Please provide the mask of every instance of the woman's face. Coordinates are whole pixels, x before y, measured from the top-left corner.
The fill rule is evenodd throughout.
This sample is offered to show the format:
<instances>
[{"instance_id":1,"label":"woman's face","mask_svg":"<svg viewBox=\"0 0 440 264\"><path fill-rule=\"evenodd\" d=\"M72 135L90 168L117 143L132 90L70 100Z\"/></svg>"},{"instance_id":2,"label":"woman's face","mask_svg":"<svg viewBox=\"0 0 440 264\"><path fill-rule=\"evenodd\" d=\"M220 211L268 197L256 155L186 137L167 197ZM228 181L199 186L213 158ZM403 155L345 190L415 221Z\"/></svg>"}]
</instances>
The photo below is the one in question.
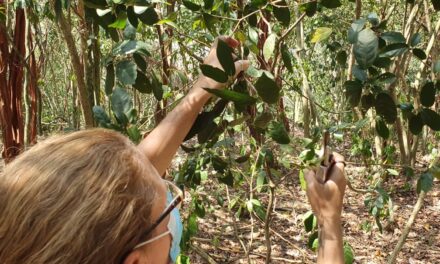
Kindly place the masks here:
<instances>
[{"instance_id":1,"label":"woman's face","mask_svg":"<svg viewBox=\"0 0 440 264\"><path fill-rule=\"evenodd\" d=\"M171 236L169 234L161 238L139 248L133 251L127 258L125 263L128 264L134 263L143 264L149 263L166 264L170 263L169 254L171 243ZM167 206L167 186L165 181L160 176L150 162L146 163L147 171L148 172L146 176L148 181L154 186L156 186L156 198L152 206L151 219L152 221L156 221ZM168 215L152 232L150 237L153 238L162 234L168 231L167 225L171 216Z\"/></svg>"}]
</instances>

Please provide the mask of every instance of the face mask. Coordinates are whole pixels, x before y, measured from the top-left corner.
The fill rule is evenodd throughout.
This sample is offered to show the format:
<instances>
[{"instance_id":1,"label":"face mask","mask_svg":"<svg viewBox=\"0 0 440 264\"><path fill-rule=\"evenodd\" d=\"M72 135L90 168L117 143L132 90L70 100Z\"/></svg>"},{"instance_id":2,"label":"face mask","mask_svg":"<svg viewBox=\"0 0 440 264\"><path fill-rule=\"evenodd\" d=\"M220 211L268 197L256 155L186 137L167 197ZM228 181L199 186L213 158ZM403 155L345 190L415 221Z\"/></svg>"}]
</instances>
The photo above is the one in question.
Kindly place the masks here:
<instances>
[{"instance_id":1,"label":"face mask","mask_svg":"<svg viewBox=\"0 0 440 264\"><path fill-rule=\"evenodd\" d=\"M183 230L183 226L182 222L178 208L174 208L171 212L170 215L170 219L167 227L172 239L171 244L169 255L172 262L173 263L175 263L180 253L180 244L182 236ZM172 195L170 191L168 191L167 194L167 203L170 204L173 198Z\"/></svg>"}]
</instances>

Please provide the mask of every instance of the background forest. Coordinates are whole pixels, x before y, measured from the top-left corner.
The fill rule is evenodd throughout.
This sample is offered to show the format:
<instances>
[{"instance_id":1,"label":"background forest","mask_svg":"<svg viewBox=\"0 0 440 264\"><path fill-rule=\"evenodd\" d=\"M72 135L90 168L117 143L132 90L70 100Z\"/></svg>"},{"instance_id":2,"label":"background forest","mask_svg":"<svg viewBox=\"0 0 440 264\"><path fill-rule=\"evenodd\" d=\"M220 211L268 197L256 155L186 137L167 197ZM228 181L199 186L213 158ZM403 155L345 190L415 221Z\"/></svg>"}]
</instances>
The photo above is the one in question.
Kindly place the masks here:
<instances>
[{"instance_id":1,"label":"background forest","mask_svg":"<svg viewBox=\"0 0 440 264\"><path fill-rule=\"evenodd\" d=\"M316 164L324 130L331 133L330 146L346 157L349 188L346 195L343 216L346 263L436 263L440 257L440 200L438 182L440 178L440 6L440 0L320 0L314 1L256 0L0 0L0 112L2 163L7 163L25 149L53 134L100 126L119 131L137 143L178 103L201 72L214 80L228 83L228 89L209 91L216 95L199 115L167 176L185 188L187 196L184 208L185 226L180 263L314 263L317 245L316 221L305 199L303 169ZM241 43L237 56L251 61L251 67L234 82L229 81L235 70L230 50L222 44L217 48L224 71L203 65L203 59L218 35L232 36Z\"/></svg>"}]
</instances>

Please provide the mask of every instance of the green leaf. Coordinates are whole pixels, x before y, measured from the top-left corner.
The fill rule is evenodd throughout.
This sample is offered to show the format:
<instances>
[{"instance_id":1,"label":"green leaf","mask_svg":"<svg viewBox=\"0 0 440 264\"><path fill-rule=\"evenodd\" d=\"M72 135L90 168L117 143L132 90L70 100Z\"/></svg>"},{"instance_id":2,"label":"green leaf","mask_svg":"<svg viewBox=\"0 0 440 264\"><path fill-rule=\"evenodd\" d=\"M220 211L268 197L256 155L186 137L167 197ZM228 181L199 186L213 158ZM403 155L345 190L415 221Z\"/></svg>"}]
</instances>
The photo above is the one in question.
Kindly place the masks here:
<instances>
[{"instance_id":1,"label":"green leaf","mask_svg":"<svg viewBox=\"0 0 440 264\"><path fill-rule=\"evenodd\" d=\"M384 92L380 92L382 93L377 94L374 107L375 105L376 112L384 118L386 122L390 124L395 122L395 121L397 117L397 109L393 99L392 99L390 95Z\"/></svg>"},{"instance_id":2,"label":"green leaf","mask_svg":"<svg viewBox=\"0 0 440 264\"><path fill-rule=\"evenodd\" d=\"M234 182L234 178L232 172L230 171L228 171L224 177L220 177L218 178L220 182L225 184L231 187L233 187Z\"/></svg>"},{"instance_id":3,"label":"green leaf","mask_svg":"<svg viewBox=\"0 0 440 264\"><path fill-rule=\"evenodd\" d=\"M265 71L257 81L255 85L255 87L257 90L258 95L261 97L264 102L271 104L277 103L280 96L280 89L276 83L273 79L267 76L266 72Z\"/></svg>"},{"instance_id":4,"label":"green leaf","mask_svg":"<svg viewBox=\"0 0 440 264\"><path fill-rule=\"evenodd\" d=\"M270 126L269 127L269 134L271 138L275 141L280 144L286 144L290 143L290 139L288 134L283 124L281 123L276 122L272 122Z\"/></svg>"},{"instance_id":5,"label":"green leaf","mask_svg":"<svg viewBox=\"0 0 440 264\"><path fill-rule=\"evenodd\" d=\"M361 101L362 108L367 111L370 108L374 106L375 97L374 96L372 93L370 93L362 96Z\"/></svg>"},{"instance_id":6,"label":"green leaf","mask_svg":"<svg viewBox=\"0 0 440 264\"><path fill-rule=\"evenodd\" d=\"M134 27L129 23L127 23L123 33L124 37L124 39L129 40L134 40L136 37L136 28Z\"/></svg>"},{"instance_id":7,"label":"green leaf","mask_svg":"<svg viewBox=\"0 0 440 264\"><path fill-rule=\"evenodd\" d=\"M111 120L105 111L103 107L95 105L94 107L93 105L93 113L95 120L99 123L97 124L103 127L107 127L108 126L106 125L111 123Z\"/></svg>"},{"instance_id":8,"label":"green leaf","mask_svg":"<svg viewBox=\"0 0 440 264\"><path fill-rule=\"evenodd\" d=\"M116 65L116 74L118 81L119 81L124 85L131 85L135 83L137 76L137 66L133 61L125 60L120 62Z\"/></svg>"},{"instance_id":9,"label":"green leaf","mask_svg":"<svg viewBox=\"0 0 440 264\"><path fill-rule=\"evenodd\" d=\"M350 28L348 32L348 39L349 43L354 44L357 42L358 35L363 29L366 23L366 20L364 19L358 19L352 23Z\"/></svg>"},{"instance_id":10,"label":"green leaf","mask_svg":"<svg viewBox=\"0 0 440 264\"><path fill-rule=\"evenodd\" d=\"M433 176L431 173L427 172L426 172L422 174L417 183L417 193L419 193L422 191L424 191L426 193L430 191L432 189L433 185Z\"/></svg>"},{"instance_id":11,"label":"green leaf","mask_svg":"<svg viewBox=\"0 0 440 264\"><path fill-rule=\"evenodd\" d=\"M313 43L317 43L325 40L329 38L332 32L332 29L327 27L320 27L316 29L312 37L311 42Z\"/></svg>"},{"instance_id":12,"label":"green leaf","mask_svg":"<svg viewBox=\"0 0 440 264\"><path fill-rule=\"evenodd\" d=\"M318 231L314 231L309 237L307 242L307 246L308 248L313 250L316 251L319 246L319 238Z\"/></svg>"},{"instance_id":13,"label":"green leaf","mask_svg":"<svg viewBox=\"0 0 440 264\"><path fill-rule=\"evenodd\" d=\"M341 66L345 66L347 62L348 55L347 55L346 51L342 50L338 52L336 56L336 60Z\"/></svg>"},{"instance_id":14,"label":"green leaf","mask_svg":"<svg viewBox=\"0 0 440 264\"><path fill-rule=\"evenodd\" d=\"M434 104L435 100L435 98L436 90L433 82L430 81L425 83L420 92L420 101L422 105L426 107L430 107Z\"/></svg>"},{"instance_id":15,"label":"green leaf","mask_svg":"<svg viewBox=\"0 0 440 264\"><path fill-rule=\"evenodd\" d=\"M284 43L281 48L281 52L282 58L284 65L287 69L289 72L293 73L292 57L289 51L287 46Z\"/></svg>"},{"instance_id":16,"label":"green leaf","mask_svg":"<svg viewBox=\"0 0 440 264\"><path fill-rule=\"evenodd\" d=\"M217 57L221 65L227 74L227 75L232 76L236 75L235 74L235 66L234 61L232 55L233 52L232 49L227 43L220 39L218 39L218 43L216 51L217 51Z\"/></svg>"},{"instance_id":17,"label":"green leaf","mask_svg":"<svg viewBox=\"0 0 440 264\"><path fill-rule=\"evenodd\" d=\"M320 1L321 5L322 5L328 8L336 8L340 6L341 6L341 4L340 0L322 0Z\"/></svg>"},{"instance_id":18,"label":"green leaf","mask_svg":"<svg viewBox=\"0 0 440 264\"><path fill-rule=\"evenodd\" d=\"M136 126L131 126L127 129L127 133L129 137L129 138L133 143L138 144L142 138L142 135L138 127Z\"/></svg>"},{"instance_id":19,"label":"green leaf","mask_svg":"<svg viewBox=\"0 0 440 264\"><path fill-rule=\"evenodd\" d=\"M215 156L211 156L211 162L214 169L215 170L220 173L223 173L226 169L228 165L228 163L222 158L220 156L214 155Z\"/></svg>"},{"instance_id":20,"label":"green leaf","mask_svg":"<svg viewBox=\"0 0 440 264\"><path fill-rule=\"evenodd\" d=\"M352 107L356 107L359 103L361 98L363 85L362 84L361 82L357 80L353 81L349 80L344 83L344 85L346 89L346 96L349 102Z\"/></svg>"},{"instance_id":21,"label":"green leaf","mask_svg":"<svg viewBox=\"0 0 440 264\"><path fill-rule=\"evenodd\" d=\"M142 56L142 55L135 53L133 54L133 58L139 70L143 71L142 72L146 71L147 67L147 65L146 61Z\"/></svg>"},{"instance_id":22,"label":"green leaf","mask_svg":"<svg viewBox=\"0 0 440 264\"><path fill-rule=\"evenodd\" d=\"M424 60L427 58L427 54L426 56L425 52L421 49L416 48L412 50L412 51L414 55L415 56L419 59L423 61Z\"/></svg>"},{"instance_id":23,"label":"green leaf","mask_svg":"<svg viewBox=\"0 0 440 264\"><path fill-rule=\"evenodd\" d=\"M125 40L114 48L112 51L113 54L126 55L132 54L135 53L141 54L146 56L150 56L150 54L148 51L149 47L148 46L145 42L141 41L133 40Z\"/></svg>"},{"instance_id":24,"label":"green leaf","mask_svg":"<svg viewBox=\"0 0 440 264\"><path fill-rule=\"evenodd\" d=\"M384 139L388 139L390 133L388 128L382 118L378 118L376 121L375 127L378 134L378 135Z\"/></svg>"},{"instance_id":25,"label":"green leaf","mask_svg":"<svg viewBox=\"0 0 440 264\"><path fill-rule=\"evenodd\" d=\"M366 82L368 78L368 76L367 72L358 65L354 65L352 71L353 74L355 78L363 82Z\"/></svg>"},{"instance_id":26,"label":"green leaf","mask_svg":"<svg viewBox=\"0 0 440 264\"><path fill-rule=\"evenodd\" d=\"M422 118L420 114L416 114L418 115L412 115L410 119L409 120L409 130L410 130L412 134L417 135L421 133L422 132L423 124L424 126Z\"/></svg>"},{"instance_id":27,"label":"green leaf","mask_svg":"<svg viewBox=\"0 0 440 264\"><path fill-rule=\"evenodd\" d=\"M382 57L392 57L399 56L405 53L409 48L407 44L403 43L394 43L389 45L388 45L385 47L380 55Z\"/></svg>"},{"instance_id":28,"label":"green leaf","mask_svg":"<svg viewBox=\"0 0 440 264\"><path fill-rule=\"evenodd\" d=\"M411 38L409 44L410 42L411 47L414 47L421 43L422 38L420 33L418 33L414 34Z\"/></svg>"},{"instance_id":29,"label":"green leaf","mask_svg":"<svg viewBox=\"0 0 440 264\"><path fill-rule=\"evenodd\" d=\"M314 230L315 229L317 224L317 220L315 216L312 211L308 211L303 217L303 221L305 229L306 232L310 232Z\"/></svg>"},{"instance_id":30,"label":"green leaf","mask_svg":"<svg viewBox=\"0 0 440 264\"><path fill-rule=\"evenodd\" d=\"M157 77L155 73L153 73L151 82L152 86L153 94L158 101L161 101L163 98L163 89L162 84Z\"/></svg>"},{"instance_id":31,"label":"green leaf","mask_svg":"<svg viewBox=\"0 0 440 264\"><path fill-rule=\"evenodd\" d=\"M126 25L127 17L127 16L126 12L120 12L118 15L117 19L112 24L108 25L108 27L113 28L120 29L124 29Z\"/></svg>"},{"instance_id":32,"label":"green leaf","mask_svg":"<svg viewBox=\"0 0 440 264\"><path fill-rule=\"evenodd\" d=\"M317 3L316 1L312 1L307 3L301 4L299 8L301 12L305 12L308 17L312 17L316 14L317 8Z\"/></svg>"},{"instance_id":33,"label":"green leaf","mask_svg":"<svg viewBox=\"0 0 440 264\"><path fill-rule=\"evenodd\" d=\"M256 182L257 191L260 192L263 190L264 186L265 185L267 181L266 180L266 175L265 170L264 172L263 170L259 172L257 178L257 184Z\"/></svg>"},{"instance_id":34,"label":"green leaf","mask_svg":"<svg viewBox=\"0 0 440 264\"><path fill-rule=\"evenodd\" d=\"M139 22L135 12L133 6L129 6L128 8L127 6L127 16L130 24L136 29L138 28Z\"/></svg>"},{"instance_id":35,"label":"green leaf","mask_svg":"<svg viewBox=\"0 0 440 264\"><path fill-rule=\"evenodd\" d=\"M354 263L354 253L353 249L349 243L347 242L345 242L343 247L344 257L344 264L350 264Z\"/></svg>"},{"instance_id":36,"label":"green leaf","mask_svg":"<svg viewBox=\"0 0 440 264\"><path fill-rule=\"evenodd\" d=\"M278 2L277 2L276 6L273 6L273 13L276 19L281 22L282 25L286 27L289 26L290 22L290 15L291 15L287 4L285 0L283 0Z\"/></svg>"},{"instance_id":37,"label":"green leaf","mask_svg":"<svg viewBox=\"0 0 440 264\"><path fill-rule=\"evenodd\" d=\"M373 64L375 66L381 68L386 68L390 66L391 64L391 59L387 57L377 57Z\"/></svg>"},{"instance_id":38,"label":"green leaf","mask_svg":"<svg viewBox=\"0 0 440 264\"><path fill-rule=\"evenodd\" d=\"M190 10L195 11L197 11L201 9L201 6L190 1L186 0L182 0L183 5Z\"/></svg>"},{"instance_id":39,"label":"green leaf","mask_svg":"<svg viewBox=\"0 0 440 264\"><path fill-rule=\"evenodd\" d=\"M402 33L398 32L391 31L389 32L385 32L380 35L381 38L385 40L388 44L395 43L405 43L406 41L406 40Z\"/></svg>"},{"instance_id":40,"label":"green leaf","mask_svg":"<svg viewBox=\"0 0 440 264\"><path fill-rule=\"evenodd\" d=\"M204 8L207 10L211 10L213 6L214 2L214 0L204 0Z\"/></svg>"},{"instance_id":41,"label":"green leaf","mask_svg":"<svg viewBox=\"0 0 440 264\"><path fill-rule=\"evenodd\" d=\"M113 63L111 61L106 67L106 71L107 73L105 81L105 91L106 95L108 95L112 93L115 82L115 72Z\"/></svg>"},{"instance_id":42,"label":"green leaf","mask_svg":"<svg viewBox=\"0 0 440 264\"><path fill-rule=\"evenodd\" d=\"M367 18L368 20L372 25L374 27L378 26L380 22L377 14L375 13L372 13L368 14Z\"/></svg>"},{"instance_id":43,"label":"green leaf","mask_svg":"<svg viewBox=\"0 0 440 264\"><path fill-rule=\"evenodd\" d=\"M228 77L226 73L220 69L207 64L202 64L200 67L203 74L204 75L220 83L225 83L228 81Z\"/></svg>"},{"instance_id":44,"label":"green leaf","mask_svg":"<svg viewBox=\"0 0 440 264\"><path fill-rule=\"evenodd\" d=\"M224 90L215 89L203 88L207 91L223 99L237 103L246 105L253 104L256 102L256 98L250 96L250 95L229 90L223 89Z\"/></svg>"},{"instance_id":45,"label":"green leaf","mask_svg":"<svg viewBox=\"0 0 440 264\"><path fill-rule=\"evenodd\" d=\"M371 66L374 62L378 54L378 39L374 32L370 29L364 29L358 33L357 40L353 48L355 57L357 62L361 68L366 69Z\"/></svg>"},{"instance_id":46,"label":"green leaf","mask_svg":"<svg viewBox=\"0 0 440 264\"><path fill-rule=\"evenodd\" d=\"M262 113L256 117L254 122L254 126L261 129L266 129L268 126L270 122L273 118L272 114L271 114L267 112L264 112Z\"/></svg>"},{"instance_id":47,"label":"green leaf","mask_svg":"<svg viewBox=\"0 0 440 264\"><path fill-rule=\"evenodd\" d=\"M137 76L135 84L133 86L135 89L142 93L147 93L147 94L151 93L153 88L151 83L144 73L142 71L138 70L137 72Z\"/></svg>"},{"instance_id":48,"label":"green leaf","mask_svg":"<svg viewBox=\"0 0 440 264\"><path fill-rule=\"evenodd\" d=\"M380 82L385 84L389 84L394 83L397 79L395 75L395 74L389 72L385 72L377 77L376 80Z\"/></svg>"},{"instance_id":49,"label":"green leaf","mask_svg":"<svg viewBox=\"0 0 440 264\"><path fill-rule=\"evenodd\" d=\"M434 111L428 108L424 108L421 112L421 116L424 124L428 125L432 130L436 131L440 131L440 115Z\"/></svg>"},{"instance_id":50,"label":"green leaf","mask_svg":"<svg viewBox=\"0 0 440 264\"><path fill-rule=\"evenodd\" d=\"M152 7L148 7L145 11L141 13L137 13L138 15L139 20L143 23L147 25L153 25L159 21L159 17L154 8ZM136 12L136 9L135 10Z\"/></svg>"},{"instance_id":51,"label":"green leaf","mask_svg":"<svg viewBox=\"0 0 440 264\"><path fill-rule=\"evenodd\" d=\"M273 33L269 35L266 40L263 47L263 55L266 61L268 61L271 57L273 54L275 48L276 40L277 35Z\"/></svg>"},{"instance_id":52,"label":"green leaf","mask_svg":"<svg viewBox=\"0 0 440 264\"><path fill-rule=\"evenodd\" d=\"M117 87L113 92L110 98L112 111L116 118L118 122L124 126L129 122L128 117L130 112L133 108L133 103L131 97L128 92L124 89Z\"/></svg>"}]
</instances>

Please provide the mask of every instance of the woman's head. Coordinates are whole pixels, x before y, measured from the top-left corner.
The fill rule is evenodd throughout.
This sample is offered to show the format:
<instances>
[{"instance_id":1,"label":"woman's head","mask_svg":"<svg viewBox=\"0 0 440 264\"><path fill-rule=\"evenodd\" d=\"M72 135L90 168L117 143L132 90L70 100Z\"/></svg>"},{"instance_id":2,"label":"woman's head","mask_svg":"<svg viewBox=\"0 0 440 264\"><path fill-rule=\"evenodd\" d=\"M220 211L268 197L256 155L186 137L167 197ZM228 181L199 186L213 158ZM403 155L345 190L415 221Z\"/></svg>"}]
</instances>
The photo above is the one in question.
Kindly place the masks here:
<instances>
[{"instance_id":1,"label":"woman's head","mask_svg":"<svg viewBox=\"0 0 440 264\"><path fill-rule=\"evenodd\" d=\"M38 144L24 153L6 167L0 178L0 259L2 263L110 263L121 262L133 248L137 244L141 242L143 233L151 225L153 214L165 206L164 188L158 179L157 173L147 161L145 157L130 141L120 134L106 130L98 129L78 132L63 136L58 136ZM157 208L153 204L159 200L161 205Z\"/></svg>"}]
</instances>

